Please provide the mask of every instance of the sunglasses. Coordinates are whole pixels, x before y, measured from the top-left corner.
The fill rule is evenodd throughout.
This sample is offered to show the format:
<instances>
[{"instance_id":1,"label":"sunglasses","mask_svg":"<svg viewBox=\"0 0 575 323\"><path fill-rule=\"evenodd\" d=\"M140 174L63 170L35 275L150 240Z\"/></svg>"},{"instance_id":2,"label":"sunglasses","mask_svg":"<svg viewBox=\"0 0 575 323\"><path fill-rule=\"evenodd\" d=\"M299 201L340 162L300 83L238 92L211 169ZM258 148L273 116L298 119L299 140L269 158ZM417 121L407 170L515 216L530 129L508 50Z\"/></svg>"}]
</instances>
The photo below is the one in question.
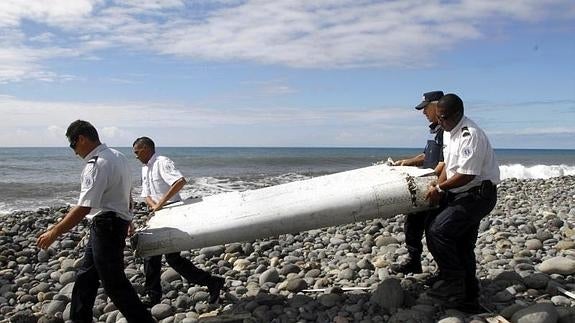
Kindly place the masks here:
<instances>
[{"instance_id":1,"label":"sunglasses","mask_svg":"<svg viewBox=\"0 0 575 323\"><path fill-rule=\"evenodd\" d=\"M78 142L78 137L77 137L71 141L69 145L69 147L73 150L75 150Z\"/></svg>"}]
</instances>

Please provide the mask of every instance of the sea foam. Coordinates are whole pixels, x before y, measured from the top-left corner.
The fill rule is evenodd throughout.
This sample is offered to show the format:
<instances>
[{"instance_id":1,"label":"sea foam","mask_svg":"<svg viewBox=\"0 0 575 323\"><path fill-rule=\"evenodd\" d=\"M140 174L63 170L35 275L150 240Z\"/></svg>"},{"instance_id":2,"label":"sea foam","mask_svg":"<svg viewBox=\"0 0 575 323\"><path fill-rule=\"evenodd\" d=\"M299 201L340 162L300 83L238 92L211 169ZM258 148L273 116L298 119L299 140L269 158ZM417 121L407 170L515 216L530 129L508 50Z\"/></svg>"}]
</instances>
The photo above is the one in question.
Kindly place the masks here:
<instances>
[{"instance_id":1,"label":"sea foam","mask_svg":"<svg viewBox=\"0 0 575 323\"><path fill-rule=\"evenodd\" d=\"M524 179L548 179L548 178L564 176L575 175L575 166L565 165L542 165L526 166L519 164L510 164L508 165L500 165L500 169L501 179L513 178Z\"/></svg>"}]
</instances>

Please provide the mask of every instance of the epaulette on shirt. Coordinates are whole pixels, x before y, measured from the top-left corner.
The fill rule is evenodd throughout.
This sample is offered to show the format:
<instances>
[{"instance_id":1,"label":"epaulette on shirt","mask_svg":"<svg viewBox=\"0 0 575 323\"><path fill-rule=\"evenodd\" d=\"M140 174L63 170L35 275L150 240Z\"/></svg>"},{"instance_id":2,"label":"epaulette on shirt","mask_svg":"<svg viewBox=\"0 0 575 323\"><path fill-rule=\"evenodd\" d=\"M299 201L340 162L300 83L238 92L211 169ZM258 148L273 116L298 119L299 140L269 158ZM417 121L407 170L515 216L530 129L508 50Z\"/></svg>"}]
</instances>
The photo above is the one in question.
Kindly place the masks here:
<instances>
[{"instance_id":1,"label":"epaulette on shirt","mask_svg":"<svg viewBox=\"0 0 575 323\"><path fill-rule=\"evenodd\" d=\"M98 158L98 156L94 156L86 163L89 164L96 164L96 162Z\"/></svg>"},{"instance_id":2,"label":"epaulette on shirt","mask_svg":"<svg viewBox=\"0 0 575 323\"><path fill-rule=\"evenodd\" d=\"M464 126L463 128L462 126L462 136L464 137L471 136L470 132L469 131L468 127Z\"/></svg>"}]
</instances>

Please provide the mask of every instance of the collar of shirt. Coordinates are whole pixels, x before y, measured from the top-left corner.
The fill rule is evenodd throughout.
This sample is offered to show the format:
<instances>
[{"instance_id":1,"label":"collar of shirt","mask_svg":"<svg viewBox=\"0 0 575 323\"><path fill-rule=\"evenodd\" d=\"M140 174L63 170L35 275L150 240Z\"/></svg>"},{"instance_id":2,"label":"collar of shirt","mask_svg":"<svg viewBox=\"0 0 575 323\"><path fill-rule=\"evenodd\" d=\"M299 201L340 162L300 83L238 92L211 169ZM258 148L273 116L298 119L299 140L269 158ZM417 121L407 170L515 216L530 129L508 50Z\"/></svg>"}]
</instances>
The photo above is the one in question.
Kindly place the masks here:
<instances>
[{"instance_id":1,"label":"collar of shirt","mask_svg":"<svg viewBox=\"0 0 575 323\"><path fill-rule=\"evenodd\" d=\"M430 123L429 128L430 133L433 134L437 133L438 131L442 129L440 125L437 123Z\"/></svg>"},{"instance_id":2,"label":"collar of shirt","mask_svg":"<svg viewBox=\"0 0 575 323\"><path fill-rule=\"evenodd\" d=\"M144 164L144 167L148 167L152 166L157 158L157 154L155 152L150 158L146 164Z\"/></svg>"},{"instance_id":3,"label":"collar of shirt","mask_svg":"<svg viewBox=\"0 0 575 323\"><path fill-rule=\"evenodd\" d=\"M464 115L455 127L449 131L452 135L458 132L463 126L467 121L467 117Z\"/></svg>"},{"instance_id":4,"label":"collar of shirt","mask_svg":"<svg viewBox=\"0 0 575 323\"><path fill-rule=\"evenodd\" d=\"M101 144L95 148L89 153L85 156L83 160L87 163L93 157L103 150L108 148L107 147L106 144Z\"/></svg>"}]
</instances>

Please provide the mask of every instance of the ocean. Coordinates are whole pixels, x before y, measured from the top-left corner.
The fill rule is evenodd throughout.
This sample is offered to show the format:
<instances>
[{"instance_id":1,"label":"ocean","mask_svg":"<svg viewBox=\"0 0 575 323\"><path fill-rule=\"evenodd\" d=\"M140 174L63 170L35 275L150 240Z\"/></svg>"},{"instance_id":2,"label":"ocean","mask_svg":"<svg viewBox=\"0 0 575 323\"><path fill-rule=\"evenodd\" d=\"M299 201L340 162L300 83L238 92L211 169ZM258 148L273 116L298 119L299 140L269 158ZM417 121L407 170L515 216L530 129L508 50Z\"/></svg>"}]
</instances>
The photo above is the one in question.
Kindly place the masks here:
<instances>
[{"instance_id":1,"label":"ocean","mask_svg":"<svg viewBox=\"0 0 575 323\"><path fill-rule=\"evenodd\" d=\"M170 157L188 180L189 184L185 186L182 192L183 197L196 196L205 196L229 191L254 189L367 166L390 157L395 160L413 156L421 152L421 149L407 148L236 148L158 147L156 153ZM56 148L0 148L0 214L6 214L16 210L36 210L43 207L49 207L75 203L78 196L80 176L84 164L68 147ZM502 178L546 178L567 175L575 175L575 150L553 150L497 149L496 153L500 166ZM129 158L133 175L134 195L139 201L141 164L134 156L130 147L117 148Z\"/></svg>"}]
</instances>

